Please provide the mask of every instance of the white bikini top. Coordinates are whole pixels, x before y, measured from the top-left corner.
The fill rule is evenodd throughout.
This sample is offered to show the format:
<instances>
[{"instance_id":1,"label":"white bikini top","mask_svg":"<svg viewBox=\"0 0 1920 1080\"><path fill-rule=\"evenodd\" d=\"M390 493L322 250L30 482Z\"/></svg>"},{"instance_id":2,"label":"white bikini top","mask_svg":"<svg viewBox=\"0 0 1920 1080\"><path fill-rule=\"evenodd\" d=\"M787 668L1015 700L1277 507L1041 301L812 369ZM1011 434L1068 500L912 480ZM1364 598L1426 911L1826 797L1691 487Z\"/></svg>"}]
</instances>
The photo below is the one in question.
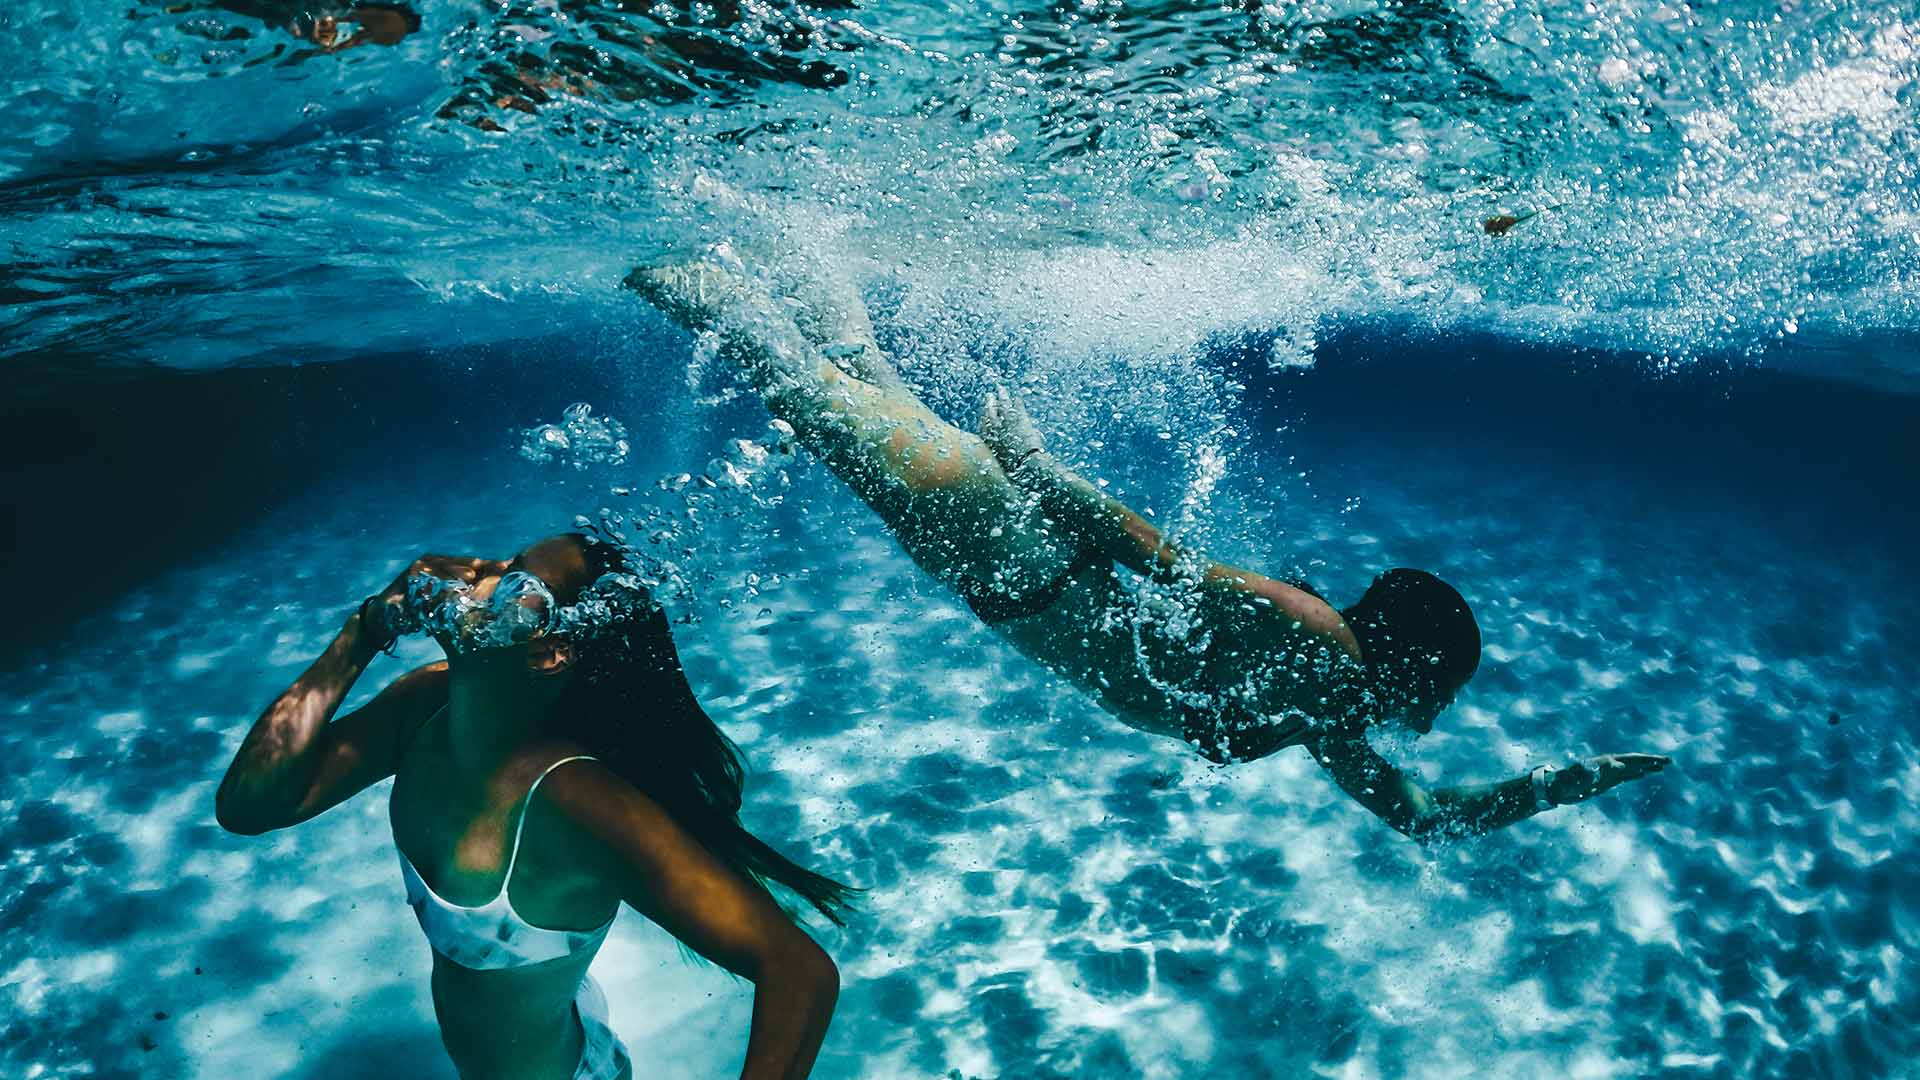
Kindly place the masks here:
<instances>
[{"instance_id":1,"label":"white bikini top","mask_svg":"<svg viewBox=\"0 0 1920 1080\"><path fill-rule=\"evenodd\" d=\"M523 966L596 950L614 921L611 917L597 929L576 931L548 929L531 925L512 908L508 893L526 814L537 786L555 767L573 760L597 760L587 755L576 755L556 760L541 773L523 799L499 894L478 908L452 904L433 893L403 850L398 851L408 900L432 948L452 962L471 969L488 970Z\"/></svg>"}]
</instances>

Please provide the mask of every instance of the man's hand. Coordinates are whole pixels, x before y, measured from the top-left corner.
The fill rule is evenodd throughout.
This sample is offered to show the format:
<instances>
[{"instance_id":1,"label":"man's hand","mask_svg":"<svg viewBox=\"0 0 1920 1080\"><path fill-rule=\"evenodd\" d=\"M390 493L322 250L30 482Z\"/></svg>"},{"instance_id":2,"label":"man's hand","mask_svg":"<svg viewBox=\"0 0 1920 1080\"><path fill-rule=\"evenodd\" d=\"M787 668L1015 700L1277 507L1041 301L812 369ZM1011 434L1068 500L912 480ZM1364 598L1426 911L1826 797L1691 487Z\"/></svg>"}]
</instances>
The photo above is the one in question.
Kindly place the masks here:
<instances>
[{"instance_id":1,"label":"man's hand","mask_svg":"<svg viewBox=\"0 0 1920 1080\"><path fill-rule=\"evenodd\" d=\"M1010 474L1030 457L1044 449L1040 433L1025 409L1003 389L996 389L985 395L978 425L978 434L1003 468Z\"/></svg>"},{"instance_id":2,"label":"man's hand","mask_svg":"<svg viewBox=\"0 0 1920 1080\"><path fill-rule=\"evenodd\" d=\"M1671 759L1660 755L1628 753L1613 755L1602 755L1555 771L1548 786L1549 798L1557 805L1569 805L1585 801L1620 784L1659 772L1671 763Z\"/></svg>"}]
</instances>

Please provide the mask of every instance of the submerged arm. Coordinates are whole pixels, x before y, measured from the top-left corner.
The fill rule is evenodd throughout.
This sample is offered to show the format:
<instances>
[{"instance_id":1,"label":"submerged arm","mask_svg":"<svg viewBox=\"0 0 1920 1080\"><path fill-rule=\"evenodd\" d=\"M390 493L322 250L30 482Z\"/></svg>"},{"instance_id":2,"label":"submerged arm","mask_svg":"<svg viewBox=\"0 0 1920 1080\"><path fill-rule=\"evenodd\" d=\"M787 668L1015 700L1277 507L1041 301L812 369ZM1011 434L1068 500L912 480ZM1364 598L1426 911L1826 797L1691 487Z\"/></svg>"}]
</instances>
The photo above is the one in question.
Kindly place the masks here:
<instances>
[{"instance_id":1,"label":"submerged arm","mask_svg":"<svg viewBox=\"0 0 1920 1080\"><path fill-rule=\"evenodd\" d=\"M385 688L368 703L334 723L330 720L376 651L356 611L318 659L261 714L243 740L217 792L214 811L221 826L233 832L253 835L305 821L394 772L406 722L423 714L435 696L444 701L444 663L411 671Z\"/></svg>"},{"instance_id":2,"label":"submerged arm","mask_svg":"<svg viewBox=\"0 0 1920 1080\"><path fill-rule=\"evenodd\" d=\"M1662 770L1670 758L1644 754L1604 755L1554 771L1544 786L1545 804L1537 799L1531 772L1495 783L1427 789L1373 751L1360 733L1323 739L1308 746L1318 762L1347 794L1395 829L1420 842L1483 834L1513 824L1552 807L1582 802L1621 783Z\"/></svg>"},{"instance_id":3,"label":"submerged arm","mask_svg":"<svg viewBox=\"0 0 1920 1080\"><path fill-rule=\"evenodd\" d=\"M773 897L715 856L664 808L603 766L588 762L559 773L543 791L586 834L628 903L705 958L755 983L755 995L742 1080L785 1080L808 1075L828 1027L839 990L839 971L828 955L775 904Z\"/></svg>"},{"instance_id":4,"label":"submerged arm","mask_svg":"<svg viewBox=\"0 0 1920 1080\"><path fill-rule=\"evenodd\" d=\"M215 814L220 824L230 831L251 835L297 824L318 814L394 772L408 724L423 718L445 701L445 664L429 665L402 676L359 709L334 722L329 722L376 652L393 639L391 628L368 627L362 619L394 612L411 574L424 573L471 582L483 573L499 571L506 564L480 558L428 555L414 561L390 586L351 615L319 658L270 704L247 733L216 793Z\"/></svg>"}]
</instances>

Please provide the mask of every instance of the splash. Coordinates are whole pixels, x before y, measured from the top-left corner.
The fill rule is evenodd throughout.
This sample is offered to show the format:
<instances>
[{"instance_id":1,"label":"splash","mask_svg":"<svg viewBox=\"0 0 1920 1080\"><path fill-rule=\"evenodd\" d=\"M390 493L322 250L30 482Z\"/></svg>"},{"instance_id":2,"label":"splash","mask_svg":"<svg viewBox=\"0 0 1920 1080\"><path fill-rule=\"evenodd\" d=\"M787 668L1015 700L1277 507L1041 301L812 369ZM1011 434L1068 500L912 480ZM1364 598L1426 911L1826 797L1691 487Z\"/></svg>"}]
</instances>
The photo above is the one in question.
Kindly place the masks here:
<instances>
[{"instance_id":1,"label":"splash","mask_svg":"<svg viewBox=\"0 0 1920 1080\"><path fill-rule=\"evenodd\" d=\"M792 574L774 569L751 569L723 581L716 567L726 564L722 551L739 545L742 535L771 530L766 513L784 502L797 456L793 428L776 418L767 425L767 434L758 439L734 438L699 474L679 473L656 479L650 496L629 509L603 504L592 518L577 518L576 525L593 528L616 543L632 545L641 579L667 597L682 601L688 617L704 601L727 611L759 601L765 593L782 585Z\"/></svg>"},{"instance_id":2,"label":"splash","mask_svg":"<svg viewBox=\"0 0 1920 1080\"><path fill-rule=\"evenodd\" d=\"M19 351L202 366L414 347L423 304L461 345L630 319L613 285L635 261L736 237L738 221L678 197L701 170L843 228L849 265L874 279L935 273L956 295L1013 300L1040 339L1104 340L1140 360L1178 338L1373 318L1689 358L1781 352L1827 374L1898 381L1920 379L1910 337L1920 326L1915 24L1914 7L1815 0L1784 16L1771 5L1633 2L1598 11L1474 0L1383 5L952 5L931 0L868 7L421 3L421 25L392 40L338 50L245 4L135 2L124 20L101 20L82 0L30 0L4 13L26 67L0 102L17 121L0 151L12 255L0 278L12 305L0 325ZM357 310L350 340L326 320L288 319L291 308ZM1102 261L1119 269L1089 285L1080 269Z\"/></svg>"},{"instance_id":3,"label":"splash","mask_svg":"<svg viewBox=\"0 0 1920 1080\"><path fill-rule=\"evenodd\" d=\"M614 550L623 570L590 587L579 602L548 617L506 612L511 618L491 614L452 584L428 578L421 596L408 601L422 623L449 633L481 622L516 641L533 632L585 631L597 622L624 617L633 605L621 600L621 589L636 589L681 603L688 611L709 600L726 609L756 599L785 580L784 572L755 570L722 585L716 598L706 595L716 583L717 545L729 542L715 538L713 526L726 521L731 529L765 529L765 513L783 502L797 458L794 430L776 418L759 439L732 438L701 472L668 474L641 488L623 481L606 485L600 507L574 518L573 525ZM596 416L591 405L582 401L566 408L562 425L540 425L521 432L519 455L529 463L580 470L625 464L630 447L624 426L607 416ZM551 595L502 600L497 591L492 605L545 613L552 605Z\"/></svg>"}]
</instances>

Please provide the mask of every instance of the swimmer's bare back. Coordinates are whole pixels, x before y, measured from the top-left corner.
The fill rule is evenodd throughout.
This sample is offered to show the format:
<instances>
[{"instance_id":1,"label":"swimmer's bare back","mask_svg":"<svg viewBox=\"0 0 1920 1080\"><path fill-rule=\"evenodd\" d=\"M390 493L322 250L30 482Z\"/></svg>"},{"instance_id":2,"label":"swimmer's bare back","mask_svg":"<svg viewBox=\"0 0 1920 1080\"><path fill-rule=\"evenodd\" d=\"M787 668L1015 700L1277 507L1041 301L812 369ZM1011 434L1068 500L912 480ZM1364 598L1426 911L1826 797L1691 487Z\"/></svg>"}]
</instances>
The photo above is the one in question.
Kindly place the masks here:
<instances>
[{"instance_id":1,"label":"swimmer's bare back","mask_svg":"<svg viewBox=\"0 0 1920 1080\"><path fill-rule=\"evenodd\" d=\"M795 299L805 318L732 271L703 263L637 270L626 283L691 332L713 332L776 414L885 521L910 557L947 585L1026 656L1067 677L1122 721L1141 730L1182 739L1216 762L1248 760L1303 744L1348 793L1395 828L1419 839L1497 828L1551 805L1580 800L1666 764L1651 755L1610 756L1562 773L1563 784L1542 796L1535 774L1485 788L1426 791L1367 747L1367 675L1354 632L1332 606L1308 590L1174 546L1151 522L1047 455L1030 420L1004 393L988 396L977 435L944 422L914 395L873 340L867 315L850 289L815 288ZM1122 570L1168 583L1176 611L1166 618L1121 581Z\"/></svg>"}]
</instances>

